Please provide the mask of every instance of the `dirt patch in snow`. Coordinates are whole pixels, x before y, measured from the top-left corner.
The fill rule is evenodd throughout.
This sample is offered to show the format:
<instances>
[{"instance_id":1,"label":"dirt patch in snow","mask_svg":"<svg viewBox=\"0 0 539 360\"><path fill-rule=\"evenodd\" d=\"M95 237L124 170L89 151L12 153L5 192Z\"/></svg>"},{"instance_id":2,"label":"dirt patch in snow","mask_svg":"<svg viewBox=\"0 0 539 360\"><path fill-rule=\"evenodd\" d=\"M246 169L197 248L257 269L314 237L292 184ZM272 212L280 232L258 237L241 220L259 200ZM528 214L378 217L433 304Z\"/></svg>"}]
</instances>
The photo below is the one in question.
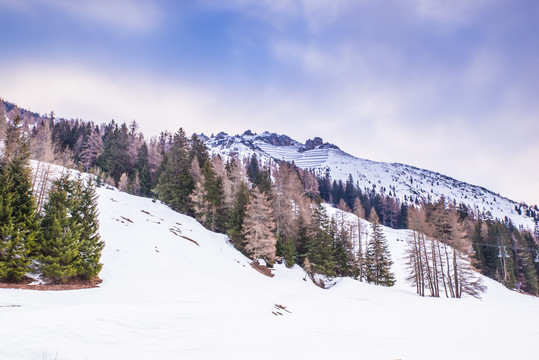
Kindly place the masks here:
<instances>
[{"instance_id":1,"label":"dirt patch in snow","mask_svg":"<svg viewBox=\"0 0 539 360\"><path fill-rule=\"evenodd\" d=\"M262 265L256 262L251 262L250 265L256 270L262 274L267 276L270 277L274 277L274 275L271 271L271 269L264 265Z\"/></svg>"},{"instance_id":2,"label":"dirt patch in snow","mask_svg":"<svg viewBox=\"0 0 539 360\"><path fill-rule=\"evenodd\" d=\"M64 284L31 284L32 279L26 279L19 283L12 283L0 282L0 288L9 289L23 289L28 290L51 291L73 290L93 288L98 287L103 280L97 277L91 280L84 280L76 279Z\"/></svg>"}]
</instances>

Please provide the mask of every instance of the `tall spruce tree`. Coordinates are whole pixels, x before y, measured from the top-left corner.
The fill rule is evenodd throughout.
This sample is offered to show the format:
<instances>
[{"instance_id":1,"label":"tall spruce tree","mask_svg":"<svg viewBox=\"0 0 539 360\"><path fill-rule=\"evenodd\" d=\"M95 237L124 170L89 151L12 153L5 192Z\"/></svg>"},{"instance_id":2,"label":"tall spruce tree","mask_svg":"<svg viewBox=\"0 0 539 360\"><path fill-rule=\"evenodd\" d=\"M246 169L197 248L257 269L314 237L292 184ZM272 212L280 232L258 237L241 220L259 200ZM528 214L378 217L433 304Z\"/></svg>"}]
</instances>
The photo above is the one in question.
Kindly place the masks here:
<instances>
[{"instance_id":1,"label":"tall spruce tree","mask_svg":"<svg viewBox=\"0 0 539 360\"><path fill-rule=\"evenodd\" d=\"M80 256L81 260L78 264L77 271L77 276L89 280L98 275L101 270L102 266L100 262L101 253L104 247L104 242L100 240L97 203L97 196L94 181L90 178L86 184L79 178L75 183L75 190L71 213L72 219L80 225L81 234L79 248Z\"/></svg>"},{"instance_id":2,"label":"tall spruce tree","mask_svg":"<svg viewBox=\"0 0 539 360\"><path fill-rule=\"evenodd\" d=\"M49 200L44 209L44 215L41 223L42 229L42 235L40 239L41 257L40 255L41 270L45 278L57 283L64 283L75 278L90 280L98 274L102 266L99 261L104 244L100 239L98 231L97 210L95 187L91 181L86 186L81 179L71 180L67 174L55 181L54 187L49 196Z\"/></svg>"},{"instance_id":3,"label":"tall spruce tree","mask_svg":"<svg viewBox=\"0 0 539 360\"><path fill-rule=\"evenodd\" d=\"M374 207L370 212L369 220L371 223L371 239L367 247L366 262L366 277L368 282L378 285L389 286L393 286L396 282L394 275L391 271L392 262L387 242Z\"/></svg>"},{"instance_id":4,"label":"tall spruce tree","mask_svg":"<svg viewBox=\"0 0 539 360\"><path fill-rule=\"evenodd\" d=\"M235 247L241 251L244 251L243 245L244 241L243 226L247 205L249 201L249 192L247 186L245 182L241 182L237 191L235 197L229 217L227 225L228 229L227 233Z\"/></svg>"},{"instance_id":5,"label":"tall spruce tree","mask_svg":"<svg viewBox=\"0 0 539 360\"><path fill-rule=\"evenodd\" d=\"M170 150L165 154L161 163L159 180L156 189L159 199L175 210L184 213L189 213L190 198L189 197L195 186L193 178L189 171L191 163L189 157L189 141L186 136L184 131L181 127L178 132L174 135Z\"/></svg>"},{"instance_id":6,"label":"tall spruce tree","mask_svg":"<svg viewBox=\"0 0 539 360\"><path fill-rule=\"evenodd\" d=\"M73 205L73 200L71 196L75 190L74 183L65 175L54 183L54 187L49 194L49 199L44 208L44 215L41 222L42 230L40 241L40 269L44 277L53 281L64 283L77 276L77 268L80 262L79 252L81 232L81 226L71 216L69 210Z\"/></svg>"},{"instance_id":7,"label":"tall spruce tree","mask_svg":"<svg viewBox=\"0 0 539 360\"><path fill-rule=\"evenodd\" d=\"M140 186L139 192L141 196L147 197L151 196L152 181L150 173L149 156L148 148L145 142L144 142L138 151L138 158L136 168L138 173Z\"/></svg>"},{"instance_id":8,"label":"tall spruce tree","mask_svg":"<svg viewBox=\"0 0 539 360\"><path fill-rule=\"evenodd\" d=\"M336 263L334 258L333 239L333 235L332 230L328 216L323 206L320 204L314 209L311 224L309 230L309 237L307 257L309 259L311 270L316 273L329 276L335 276L335 271Z\"/></svg>"},{"instance_id":9,"label":"tall spruce tree","mask_svg":"<svg viewBox=\"0 0 539 360\"><path fill-rule=\"evenodd\" d=\"M5 137L3 154L0 160L0 278L9 281L21 281L29 270L31 262L30 257L31 253L36 251L35 237L39 229L34 199L32 198L28 143L21 130L22 120L18 117L7 126Z\"/></svg>"}]
</instances>

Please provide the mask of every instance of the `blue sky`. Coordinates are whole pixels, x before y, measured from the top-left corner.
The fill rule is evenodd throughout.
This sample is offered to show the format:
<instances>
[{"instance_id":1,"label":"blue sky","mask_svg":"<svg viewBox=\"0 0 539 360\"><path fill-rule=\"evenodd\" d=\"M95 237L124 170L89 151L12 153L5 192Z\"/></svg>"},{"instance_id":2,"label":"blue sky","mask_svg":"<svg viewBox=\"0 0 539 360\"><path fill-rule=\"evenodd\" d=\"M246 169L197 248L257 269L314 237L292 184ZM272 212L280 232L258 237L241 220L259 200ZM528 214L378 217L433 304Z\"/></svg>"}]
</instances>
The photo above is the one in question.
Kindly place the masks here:
<instances>
[{"instance_id":1,"label":"blue sky","mask_svg":"<svg viewBox=\"0 0 539 360\"><path fill-rule=\"evenodd\" d=\"M330 0L234 0L210 1L80 0L0 0L0 32L3 36L0 63L0 97L41 113L53 111L59 116L82 118L99 122L136 120L148 136L183 126L189 132L241 133L245 130L285 133L300 141L319 135L353 155L378 161L401 162L437 171L493 190L518 201L539 204L539 40L539 2L510 0Z\"/></svg>"}]
</instances>

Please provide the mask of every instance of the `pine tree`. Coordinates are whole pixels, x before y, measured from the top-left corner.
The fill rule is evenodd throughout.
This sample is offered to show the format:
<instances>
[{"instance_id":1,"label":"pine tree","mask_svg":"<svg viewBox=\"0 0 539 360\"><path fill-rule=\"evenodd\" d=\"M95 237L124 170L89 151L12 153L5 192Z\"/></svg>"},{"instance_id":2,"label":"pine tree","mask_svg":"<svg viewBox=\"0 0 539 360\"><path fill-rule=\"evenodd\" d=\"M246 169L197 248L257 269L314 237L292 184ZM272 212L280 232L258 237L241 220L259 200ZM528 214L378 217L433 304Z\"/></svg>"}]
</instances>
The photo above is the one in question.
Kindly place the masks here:
<instances>
[{"instance_id":1,"label":"pine tree","mask_svg":"<svg viewBox=\"0 0 539 360\"><path fill-rule=\"evenodd\" d=\"M314 209L311 223L309 231L309 239L307 257L309 258L312 271L319 274L330 276L335 276L335 269L336 265L334 257L333 240L333 234L327 214L323 206L320 204Z\"/></svg>"},{"instance_id":2,"label":"pine tree","mask_svg":"<svg viewBox=\"0 0 539 360\"><path fill-rule=\"evenodd\" d=\"M104 242L100 241L97 203L97 196L95 188L95 183L90 179L85 185L81 179L78 179L75 184L75 192L76 200L73 205L71 213L73 220L80 224L81 234L79 248L81 262L77 265L77 276L89 280L98 275L102 267L100 262L101 253L104 247Z\"/></svg>"},{"instance_id":3,"label":"pine tree","mask_svg":"<svg viewBox=\"0 0 539 360\"><path fill-rule=\"evenodd\" d=\"M150 172L149 156L148 147L145 142L144 142L138 151L138 157L137 164L136 168L138 173L140 186L139 193L142 196L146 197L150 197L151 195L152 182Z\"/></svg>"},{"instance_id":4,"label":"pine tree","mask_svg":"<svg viewBox=\"0 0 539 360\"><path fill-rule=\"evenodd\" d=\"M366 267L366 277L368 282L378 285L389 286L393 286L395 283L394 275L391 271L392 262L386 239L381 226L379 223L379 219L374 209L372 209L368 220L371 222L371 239L368 245L366 257L367 262Z\"/></svg>"},{"instance_id":5,"label":"pine tree","mask_svg":"<svg viewBox=\"0 0 539 360\"><path fill-rule=\"evenodd\" d=\"M0 278L9 281L20 281L29 270L31 254L36 251L36 245L35 238L39 230L34 199L32 198L28 143L22 133L20 116L8 125L5 138L3 155L0 159Z\"/></svg>"},{"instance_id":6,"label":"pine tree","mask_svg":"<svg viewBox=\"0 0 539 360\"><path fill-rule=\"evenodd\" d=\"M189 142L185 135L185 132L181 128L175 135L170 149L163 158L160 168L160 175L156 189L159 199L175 210L184 213L189 213L190 198L189 197L194 188L195 184L189 170L191 163L189 159Z\"/></svg>"},{"instance_id":7,"label":"pine tree","mask_svg":"<svg viewBox=\"0 0 539 360\"><path fill-rule=\"evenodd\" d=\"M251 257L254 260L262 258L270 264L274 262L276 249L275 249L277 240L274 233L275 226L271 209L271 204L268 198L255 187L252 192L251 198L247 206L243 227L243 231L245 239L245 250Z\"/></svg>"},{"instance_id":8,"label":"pine tree","mask_svg":"<svg viewBox=\"0 0 539 360\"><path fill-rule=\"evenodd\" d=\"M40 256L41 270L44 276L54 282L64 283L75 278L89 280L97 276L103 266L99 262L104 243L100 240L96 196L94 183L90 181L85 185L81 179L73 180L69 179L68 174L55 181L54 188L49 195L49 201L44 208L44 215L41 223L42 229L42 235L40 241Z\"/></svg>"},{"instance_id":9,"label":"pine tree","mask_svg":"<svg viewBox=\"0 0 539 360\"><path fill-rule=\"evenodd\" d=\"M212 168L211 161L206 161L201 169L202 175L204 178L204 188L206 195L206 200L209 205L207 217L208 219L208 228L212 231L223 231L225 227L226 215L223 208L223 196L224 198L222 179L216 175Z\"/></svg>"},{"instance_id":10,"label":"pine tree","mask_svg":"<svg viewBox=\"0 0 539 360\"><path fill-rule=\"evenodd\" d=\"M284 259L287 267L290 268L294 266L295 262L295 248L293 240L289 239L288 239L284 242L283 257Z\"/></svg>"},{"instance_id":11,"label":"pine tree","mask_svg":"<svg viewBox=\"0 0 539 360\"><path fill-rule=\"evenodd\" d=\"M40 263L41 271L44 277L54 282L59 282L64 283L77 276L77 269L80 265L80 250L81 227L70 214L69 211L73 206L71 195L75 192L74 184L65 175L55 182L55 186L49 195L49 201L44 207L44 215L41 223L42 229L40 244L41 254Z\"/></svg>"},{"instance_id":12,"label":"pine tree","mask_svg":"<svg viewBox=\"0 0 539 360\"><path fill-rule=\"evenodd\" d=\"M129 138L127 126L123 124L119 127L113 123L111 124L112 130L106 135L104 149L101 155L97 158L96 162L100 167L106 171L108 175L112 177L116 186L117 186L123 173L131 173L133 169L130 160L130 156L128 151L129 147Z\"/></svg>"},{"instance_id":13,"label":"pine tree","mask_svg":"<svg viewBox=\"0 0 539 360\"><path fill-rule=\"evenodd\" d=\"M230 238L235 246L238 250L243 251L244 238L243 227L247 205L249 202L249 192L247 186L245 182L241 182L239 188L236 193L235 199L229 216L227 225L228 229L227 234Z\"/></svg>"}]
</instances>

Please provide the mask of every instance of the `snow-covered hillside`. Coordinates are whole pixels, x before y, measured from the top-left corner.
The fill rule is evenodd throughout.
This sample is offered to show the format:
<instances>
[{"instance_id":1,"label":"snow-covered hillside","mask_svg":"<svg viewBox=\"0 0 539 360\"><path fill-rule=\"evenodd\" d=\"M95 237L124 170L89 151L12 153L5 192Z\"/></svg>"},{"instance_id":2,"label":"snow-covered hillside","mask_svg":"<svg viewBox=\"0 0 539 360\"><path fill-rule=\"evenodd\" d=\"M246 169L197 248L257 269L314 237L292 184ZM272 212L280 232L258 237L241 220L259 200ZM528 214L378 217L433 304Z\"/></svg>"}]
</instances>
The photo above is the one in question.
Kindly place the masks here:
<instances>
[{"instance_id":1,"label":"snow-covered hillside","mask_svg":"<svg viewBox=\"0 0 539 360\"><path fill-rule=\"evenodd\" d=\"M397 284L392 288L379 287L344 278L327 291L310 283L301 267L290 269L278 264L271 279L250 268L248 260L228 244L226 236L209 232L191 218L174 212L164 205L113 190L99 188L98 192L102 239L107 243L103 255L102 283L99 288L69 291L0 290L0 359L276 359L319 359L353 357L359 359L508 359L530 359L536 355L536 341L539 336L539 299L509 291L499 284L485 278L488 289L482 300L468 297L463 299L420 298L405 281L402 258L407 232L385 229L394 261Z\"/></svg>"},{"instance_id":2,"label":"snow-covered hillside","mask_svg":"<svg viewBox=\"0 0 539 360\"><path fill-rule=\"evenodd\" d=\"M490 212L494 218L502 219L507 216L515 224L528 229L534 229L534 220L525 214L526 208L522 207L520 215L516 209L519 204L482 187L465 183L441 174L407 165L396 163L383 163L357 158L342 151L335 145L325 143L318 137L303 144L286 136L267 132L258 135L247 132L241 135L231 136L224 133L206 139L206 144L212 153L227 157L236 155L241 158L250 157L255 153L264 160L282 160L295 163L299 168L310 169L323 176L328 170L332 179L346 181L350 174L361 189L374 189L378 192L384 189L385 194L393 196L403 201L407 197L436 201L442 196L458 204L463 203L478 213Z\"/></svg>"}]
</instances>

